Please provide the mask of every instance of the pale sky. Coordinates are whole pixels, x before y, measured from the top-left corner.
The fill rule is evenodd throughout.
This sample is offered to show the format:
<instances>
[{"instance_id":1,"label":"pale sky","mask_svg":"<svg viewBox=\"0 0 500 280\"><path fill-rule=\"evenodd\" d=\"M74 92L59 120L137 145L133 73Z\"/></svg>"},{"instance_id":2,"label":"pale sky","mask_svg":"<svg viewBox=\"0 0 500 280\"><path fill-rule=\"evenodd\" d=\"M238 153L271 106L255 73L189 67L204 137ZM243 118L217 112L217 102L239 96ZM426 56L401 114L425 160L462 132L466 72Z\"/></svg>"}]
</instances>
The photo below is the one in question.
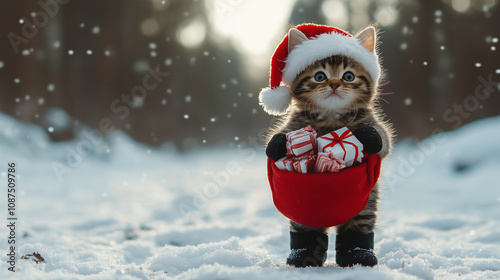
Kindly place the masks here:
<instances>
[{"instance_id":1,"label":"pale sky","mask_svg":"<svg viewBox=\"0 0 500 280\"><path fill-rule=\"evenodd\" d=\"M295 1L296 0L255 0L251 1L241 0L206 0L207 9L210 11L209 18L212 22L218 37L222 40L228 40L240 51L244 54L247 54L246 59L248 63L248 67L255 67L258 69L265 69L269 67L269 59L277 45L287 31L288 20ZM255 75L260 75L263 73L259 73Z\"/></svg>"}]
</instances>

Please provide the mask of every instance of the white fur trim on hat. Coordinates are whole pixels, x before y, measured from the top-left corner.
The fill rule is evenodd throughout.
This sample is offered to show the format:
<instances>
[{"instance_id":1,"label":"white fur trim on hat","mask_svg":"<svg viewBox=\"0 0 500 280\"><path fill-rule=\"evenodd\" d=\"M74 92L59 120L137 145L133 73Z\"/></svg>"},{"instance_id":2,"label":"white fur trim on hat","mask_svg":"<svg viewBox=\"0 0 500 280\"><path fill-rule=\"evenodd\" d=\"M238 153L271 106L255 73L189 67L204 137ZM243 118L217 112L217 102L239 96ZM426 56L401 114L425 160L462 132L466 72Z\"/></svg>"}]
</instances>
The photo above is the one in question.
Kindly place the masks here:
<instances>
[{"instance_id":1,"label":"white fur trim on hat","mask_svg":"<svg viewBox=\"0 0 500 280\"><path fill-rule=\"evenodd\" d=\"M369 51L361 45L358 39L333 32L321 34L316 37L302 43L294 48L289 54L286 60L286 65L283 71L283 82L289 85L296 77L299 74L314 62L334 55L344 55L352 58L362 64L364 68L368 71L374 81L378 80L380 76L380 68L377 55Z\"/></svg>"},{"instance_id":2,"label":"white fur trim on hat","mask_svg":"<svg viewBox=\"0 0 500 280\"><path fill-rule=\"evenodd\" d=\"M292 98L290 89L286 86L280 86L273 89L269 88L269 87L262 89L259 95L259 104L263 107L264 111L271 115L281 115L285 114L291 102Z\"/></svg>"}]
</instances>

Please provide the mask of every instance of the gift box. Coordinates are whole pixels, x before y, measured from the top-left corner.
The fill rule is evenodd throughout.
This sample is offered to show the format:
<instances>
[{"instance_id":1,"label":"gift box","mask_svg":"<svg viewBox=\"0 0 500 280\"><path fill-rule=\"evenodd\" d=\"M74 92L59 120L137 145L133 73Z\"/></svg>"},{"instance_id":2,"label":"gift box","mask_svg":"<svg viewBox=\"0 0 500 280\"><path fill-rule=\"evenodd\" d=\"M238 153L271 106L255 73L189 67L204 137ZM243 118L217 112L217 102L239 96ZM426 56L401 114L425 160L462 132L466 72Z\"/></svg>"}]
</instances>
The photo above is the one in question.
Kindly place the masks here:
<instances>
[{"instance_id":1,"label":"gift box","mask_svg":"<svg viewBox=\"0 0 500 280\"><path fill-rule=\"evenodd\" d=\"M345 127L320 137L317 140L318 152L332 152L335 158L342 159L345 163L346 167L352 166L355 162L362 162L363 156L363 146L361 142L356 138L348 128Z\"/></svg>"},{"instance_id":2,"label":"gift box","mask_svg":"<svg viewBox=\"0 0 500 280\"><path fill-rule=\"evenodd\" d=\"M317 132L310 126L294 131L290 132L286 134L287 140L286 146L287 150L289 156L296 157L300 157L311 154L315 153L317 145L316 140Z\"/></svg>"},{"instance_id":3,"label":"gift box","mask_svg":"<svg viewBox=\"0 0 500 280\"><path fill-rule=\"evenodd\" d=\"M317 173L330 173L337 172L346 167L345 163L342 159L336 158L334 156L332 152L328 152L326 153L318 153L315 165L314 171Z\"/></svg>"},{"instance_id":4,"label":"gift box","mask_svg":"<svg viewBox=\"0 0 500 280\"><path fill-rule=\"evenodd\" d=\"M293 163L293 167L296 172L303 173L311 173L314 171L315 163L315 155L307 155L301 158L295 159L294 159Z\"/></svg>"},{"instance_id":5,"label":"gift box","mask_svg":"<svg viewBox=\"0 0 500 280\"><path fill-rule=\"evenodd\" d=\"M276 167L280 169L281 170L290 171L294 171L293 160L292 158L288 157L284 157L275 162Z\"/></svg>"}]
</instances>

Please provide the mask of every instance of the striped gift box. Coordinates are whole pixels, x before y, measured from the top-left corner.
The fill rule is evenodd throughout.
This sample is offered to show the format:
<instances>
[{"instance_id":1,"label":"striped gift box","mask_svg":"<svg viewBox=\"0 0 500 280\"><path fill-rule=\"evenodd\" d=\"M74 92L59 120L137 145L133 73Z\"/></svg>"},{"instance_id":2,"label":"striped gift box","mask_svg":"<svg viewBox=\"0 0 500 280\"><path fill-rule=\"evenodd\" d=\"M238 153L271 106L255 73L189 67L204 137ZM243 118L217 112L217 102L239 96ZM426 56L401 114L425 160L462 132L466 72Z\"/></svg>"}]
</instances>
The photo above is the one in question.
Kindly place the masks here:
<instances>
[{"instance_id":1,"label":"striped gift box","mask_svg":"<svg viewBox=\"0 0 500 280\"><path fill-rule=\"evenodd\" d=\"M314 171L315 161L315 155L308 155L301 158L293 160L293 166L295 171L301 173L311 173Z\"/></svg>"},{"instance_id":2,"label":"striped gift box","mask_svg":"<svg viewBox=\"0 0 500 280\"><path fill-rule=\"evenodd\" d=\"M275 162L276 168L277 166L280 170L291 171L295 171L293 165L293 159L288 157L284 157Z\"/></svg>"},{"instance_id":3,"label":"striped gift box","mask_svg":"<svg viewBox=\"0 0 500 280\"><path fill-rule=\"evenodd\" d=\"M314 170L315 170L316 173L330 173L337 172L346 167L345 162L341 159L335 158L333 154L334 153L329 152L327 153L318 153Z\"/></svg>"},{"instance_id":4,"label":"striped gift box","mask_svg":"<svg viewBox=\"0 0 500 280\"><path fill-rule=\"evenodd\" d=\"M287 140L286 146L287 150L289 156L297 157L301 157L307 155L315 153L317 145L316 144L316 138L317 134L315 130L310 126L294 131L290 132L286 134Z\"/></svg>"}]
</instances>

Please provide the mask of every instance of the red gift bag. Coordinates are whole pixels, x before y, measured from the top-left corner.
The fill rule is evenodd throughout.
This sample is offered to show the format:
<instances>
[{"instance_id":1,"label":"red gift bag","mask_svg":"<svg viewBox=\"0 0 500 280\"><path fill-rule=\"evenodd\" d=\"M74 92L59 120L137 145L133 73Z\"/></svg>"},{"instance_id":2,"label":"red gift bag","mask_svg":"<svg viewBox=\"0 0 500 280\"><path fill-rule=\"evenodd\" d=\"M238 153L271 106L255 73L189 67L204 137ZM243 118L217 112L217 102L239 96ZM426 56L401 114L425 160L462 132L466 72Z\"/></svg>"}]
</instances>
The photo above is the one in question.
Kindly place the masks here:
<instances>
[{"instance_id":1,"label":"red gift bag","mask_svg":"<svg viewBox=\"0 0 500 280\"><path fill-rule=\"evenodd\" d=\"M368 201L369 195L379 177L380 172L381 158L375 154L369 154L359 166L347 168L335 173L312 173L304 174L281 170L276 167L275 162L269 159L267 163L268 177L273 197L273 201L276 207L284 216L297 223L313 227L332 227L346 222L363 210Z\"/></svg>"}]
</instances>

